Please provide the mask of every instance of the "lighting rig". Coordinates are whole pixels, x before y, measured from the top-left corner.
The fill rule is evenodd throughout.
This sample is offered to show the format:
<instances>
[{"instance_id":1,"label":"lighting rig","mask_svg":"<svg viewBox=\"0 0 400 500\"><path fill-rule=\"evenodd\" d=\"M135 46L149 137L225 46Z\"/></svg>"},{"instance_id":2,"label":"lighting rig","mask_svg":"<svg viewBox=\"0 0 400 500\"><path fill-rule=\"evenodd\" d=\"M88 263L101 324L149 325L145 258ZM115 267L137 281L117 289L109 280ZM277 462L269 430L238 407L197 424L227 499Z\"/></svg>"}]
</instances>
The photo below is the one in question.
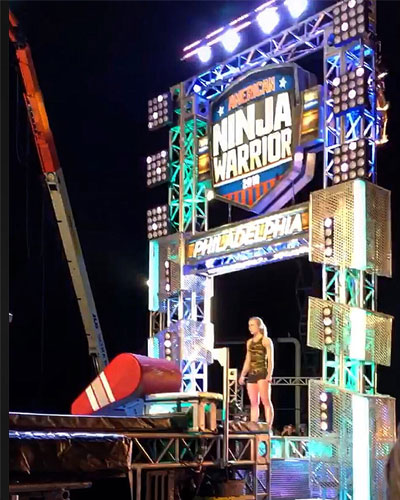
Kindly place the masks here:
<instances>
[{"instance_id":1,"label":"lighting rig","mask_svg":"<svg viewBox=\"0 0 400 500\"><path fill-rule=\"evenodd\" d=\"M287 10L291 18L296 20L305 12L308 6L308 0L269 0L253 10L233 20L226 26L217 28L202 38L186 46L183 50L182 60L189 59L196 55L202 63L208 63L212 57L212 47L217 44L221 44L226 52L231 53L237 49L241 42L241 38L240 33L247 28L257 25L260 30L265 34L270 34L280 25L281 17L278 11L280 11L284 16L283 9Z\"/></svg>"},{"instance_id":2,"label":"lighting rig","mask_svg":"<svg viewBox=\"0 0 400 500\"><path fill-rule=\"evenodd\" d=\"M152 155L149 155L146 160L147 172L147 187L153 187L164 183L169 180L168 157L168 153L166 150L162 150L162 151Z\"/></svg>"},{"instance_id":3,"label":"lighting rig","mask_svg":"<svg viewBox=\"0 0 400 500\"><path fill-rule=\"evenodd\" d=\"M149 240L155 239L168 234L169 230L168 205L162 205L152 209L147 210L147 235Z\"/></svg>"}]
</instances>

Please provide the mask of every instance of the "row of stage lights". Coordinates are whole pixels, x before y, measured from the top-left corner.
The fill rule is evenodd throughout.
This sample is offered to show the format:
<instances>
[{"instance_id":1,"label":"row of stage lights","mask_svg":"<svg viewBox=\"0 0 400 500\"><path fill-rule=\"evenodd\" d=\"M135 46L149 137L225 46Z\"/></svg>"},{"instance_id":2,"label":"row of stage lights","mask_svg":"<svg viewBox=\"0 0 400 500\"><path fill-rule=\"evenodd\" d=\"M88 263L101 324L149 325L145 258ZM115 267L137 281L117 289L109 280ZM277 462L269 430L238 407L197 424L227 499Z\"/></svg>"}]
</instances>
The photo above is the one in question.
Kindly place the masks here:
<instances>
[{"instance_id":1,"label":"row of stage lights","mask_svg":"<svg viewBox=\"0 0 400 500\"><path fill-rule=\"evenodd\" d=\"M332 308L328 306L324 307L322 312L323 314L323 318L322 318L324 330L324 341L325 345L330 346L333 342L333 325Z\"/></svg>"},{"instance_id":2,"label":"row of stage lights","mask_svg":"<svg viewBox=\"0 0 400 500\"><path fill-rule=\"evenodd\" d=\"M334 225L333 218L325 218L324 223L324 255L329 258L333 256L334 240Z\"/></svg>"},{"instance_id":3,"label":"row of stage lights","mask_svg":"<svg viewBox=\"0 0 400 500\"><path fill-rule=\"evenodd\" d=\"M172 359L172 347L171 334L168 332L166 332L164 336L164 347L165 359L169 361L173 360Z\"/></svg>"},{"instance_id":4,"label":"row of stage lights","mask_svg":"<svg viewBox=\"0 0 400 500\"><path fill-rule=\"evenodd\" d=\"M276 29L285 13L276 0L269 0L251 12L243 15L229 23L227 27L222 27L210 33L205 37L187 46L183 49L184 54L182 59L188 59L196 54L202 63L208 62L212 56L212 46L218 43L222 45L226 52L231 53L235 51L240 44L241 38L239 33L246 28L256 22L263 33L269 35ZM349 0L333 10L333 45L340 46L356 38L374 30L374 25L371 0ZM307 9L309 0L285 0L283 4L293 19L298 19Z\"/></svg>"},{"instance_id":5,"label":"row of stage lights","mask_svg":"<svg viewBox=\"0 0 400 500\"><path fill-rule=\"evenodd\" d=\"M259 27L264 34L271 34L279 24L281 16L280 7L274 6L277 2L274 0L270 0L261 5L252 12L243 15L229 23L228 27L222 27L208 34L204 39L194 42L183 49L184 54L182 59L187 59L196 54L202 63L208 62L212 56L212 46L217 43L221 43L226 52L231 53L235 51L239 45L241 40L239 32L246 28L256 21ZM290 16L294 19L298 19L306 10L308 5L308 0L285 0L283 3L289 12Z\"/></svg>"},{"instance_id":6,"label":"row of stage lights","mask_svg":"<svg viewBox=\"0 0 400 500\"><path fill-rule=\"evenodd\" d=\"M332 431L332 408L333 400L332 393L328 392L322 392L320 395L320 429L325 432L326 431Z\"/></svg>"}]
</instances>

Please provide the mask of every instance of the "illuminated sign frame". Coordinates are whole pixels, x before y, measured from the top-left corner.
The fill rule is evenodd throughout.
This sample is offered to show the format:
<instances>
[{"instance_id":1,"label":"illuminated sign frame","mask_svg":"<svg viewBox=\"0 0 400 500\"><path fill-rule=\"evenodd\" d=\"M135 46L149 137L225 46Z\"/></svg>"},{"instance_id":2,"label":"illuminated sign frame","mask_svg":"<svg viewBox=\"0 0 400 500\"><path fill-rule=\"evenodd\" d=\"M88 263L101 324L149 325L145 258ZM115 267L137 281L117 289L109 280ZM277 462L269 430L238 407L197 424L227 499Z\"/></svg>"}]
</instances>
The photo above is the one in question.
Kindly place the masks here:
<instances>
[{"instance_id":1,"label":"illuminated sign frame","mask_svg":"<svg viewBox=\"0 0 400 500\"><path fill-rule=\"evenodd\" d=\"M237 258L238 262L250 259L258 259L266 256L266 251L271 253L284 251L285 258L298 255L301 246L301 253L306 254L308 250L309 212L309 203L307 202L278 212L253 218L219 227L191 238L186 243L186 263L188 268L195 267L198 271L197 264L208 261L207 269L213 267L212 261L233 255L244 254ZM278 260L271 257L266 260ZM263 248L263 252L257 252ZM296 243L297 239L301 243Z\"/></svg>"},{"instance_id":2,"label":"illuminated sign frame","mask_svg":"<svg viewBox=\"0 0 400 500\"><path fill-rule=\"evenodd\" d=\"M271 65L249 72L234 82L212 102L208 135L210 139L209 150L211 162L211 174L214 196L218 199L251 211L258 213L280 209L288 200L287 192L296 193L314 176L314 163L309 163L303 147L314 145L321 136L320 117L321 93L319 87L314 87L313 95L318 99L312 103L313 109L308 109L311 104L304 99L305 93L314 83L314 76L294 63ZM312 119L312 127L305 128L303 121L305 114L309 124Z\"/></svg>"}]
</instances>

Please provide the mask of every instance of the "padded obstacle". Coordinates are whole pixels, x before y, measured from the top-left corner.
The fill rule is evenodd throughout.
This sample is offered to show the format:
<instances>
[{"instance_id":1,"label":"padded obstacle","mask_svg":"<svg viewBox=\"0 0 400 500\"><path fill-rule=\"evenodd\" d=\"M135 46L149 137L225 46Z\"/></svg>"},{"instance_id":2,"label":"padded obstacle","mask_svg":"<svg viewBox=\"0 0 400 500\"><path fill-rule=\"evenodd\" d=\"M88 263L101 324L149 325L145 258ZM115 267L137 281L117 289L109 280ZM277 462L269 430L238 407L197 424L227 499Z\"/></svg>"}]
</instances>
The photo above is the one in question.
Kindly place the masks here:
<instances>
[{"instance_id":1,"label":"padded obstacle","mask_svg":"<svg viewBox=\"0 0 400 500\"><path fill-rule=\"evenodd\" d=\"M156 359L130 353L123 353L114 358L110 363L72 403L71 410L72 415L90 415L106 408L110 409L120 407L146 395L154 393L175 392L180 390L182 375L176 363L162 359Z\"/></svg>"}]
</instances>

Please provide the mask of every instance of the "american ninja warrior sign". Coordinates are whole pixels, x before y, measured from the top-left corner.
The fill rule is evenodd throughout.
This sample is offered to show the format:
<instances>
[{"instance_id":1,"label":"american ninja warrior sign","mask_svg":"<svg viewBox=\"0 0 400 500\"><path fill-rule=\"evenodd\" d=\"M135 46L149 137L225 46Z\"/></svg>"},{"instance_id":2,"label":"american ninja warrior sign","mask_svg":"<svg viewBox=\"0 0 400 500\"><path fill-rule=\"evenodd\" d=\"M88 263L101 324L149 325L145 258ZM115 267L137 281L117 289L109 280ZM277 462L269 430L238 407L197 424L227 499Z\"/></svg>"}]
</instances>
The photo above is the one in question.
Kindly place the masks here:
<instances>
[{"instance_id":1,"label":"american ninja warrior sign","mask_svg":"<svg viewBox=\"0 0 400 500\"><path fill-rule=\"evenodd\" d=\"M212 168L212 181L215 197L254 212L261 213L268 205L268 198L272 198L279 185L279 192L282 192L283 184L292 182L289 175L292 167L294 155L299 142L300 126L300 92L310 86L312 75L294 64L268 66L262 69L253 71L231 85L213 101L211 106L210 145L210 152Z\"/></svg>"}]
</instances>

